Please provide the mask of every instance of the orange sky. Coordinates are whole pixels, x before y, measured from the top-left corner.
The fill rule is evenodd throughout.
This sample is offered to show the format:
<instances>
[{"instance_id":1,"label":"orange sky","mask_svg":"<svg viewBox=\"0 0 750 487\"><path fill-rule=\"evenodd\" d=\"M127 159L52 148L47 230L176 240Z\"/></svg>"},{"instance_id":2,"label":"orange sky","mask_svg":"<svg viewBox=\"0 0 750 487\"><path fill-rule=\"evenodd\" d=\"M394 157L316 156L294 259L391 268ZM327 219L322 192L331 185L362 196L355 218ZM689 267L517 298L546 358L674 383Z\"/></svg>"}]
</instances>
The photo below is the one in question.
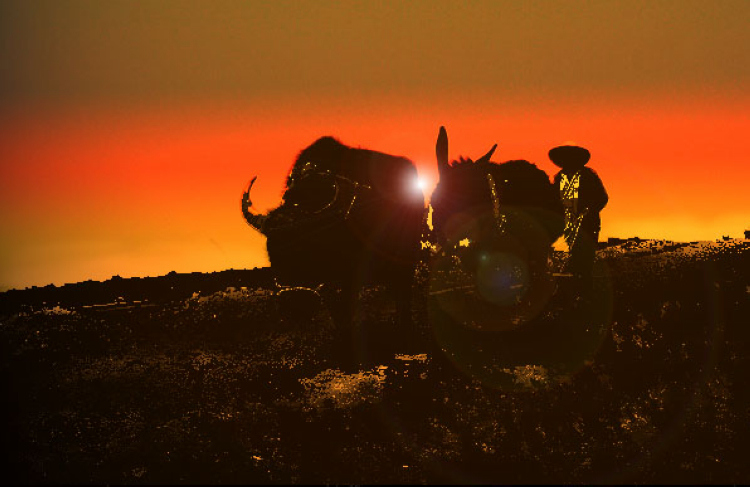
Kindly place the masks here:
<instances>
[{"instance_id":1,"label":"orange sky","mask_svg":"<svg viewBox=\"0 0 750 487\"><path fill-rule=\"evenodd\" d=\"M269 4L225 2L226 9L209 10L206 2L166 3L156 9L146 2L115 2L111 9L95 2L75 1L62 10L57 3L4 3L0 134L0 289L95 279L242 268L267 265L263 238L245 224L239 212L239 197L251 175L259 175L253 199L262 210L278 204L284 178L297 152L321 135L334 135L344 143L410 157L433 186L436 181L434 145L439 125L448 127L451 158L482 155L494 142L500 144L493 160L527 158L552 175L556 171L545 155L550 147L571 141L586 146L610 196L601 236L664 238L679 241L740 237L750 226L750 206L744 192L750 178L746 142L750 127L747 62L747 3L724 2L714 11L679 9L670 2L582 2L580 11L555 2L508 3L482 2L459 8L459 2L433 2L427 12L393 3L377 8L327 1L321 9L308 2L291 18ZM523 38L513 45L514 35L491 42L504 25ZM393 20L391 38L374 21ZM420 32L419 15L432 22ZM428 47L433 40L443 49L436 53ZM211 46L193 49L204 38ZM257 69L260 80L247 78Z\"/></svg>"},{"instance_id":2,"label":"orange sky","mask_svg":"<svg viewBox=\"0 0 750 487\"><path fill-rule=\"evenodd\" d=\"M465 106L460 110L425 109L413 112L374 113L366 118L349 116L347 110L277 112L255 112L251 108L193 109L158 112L80 114L62 117L21 116L3 128L2 196L3 278L10 286L72 282L89 278L102 279L115 275L131 276L263 266L267 264L263 239L241 220L238 198L251 175L259 175L253 199L261 210L278 204L284 178L297 152L322 134L333 134L346 143L411 157L424 178L435 184L434 140L440 123L449 127L452 157L481 155L494 142L500 143L495 160L526 157L552 175L556 169L545 156L548 148L571 140L592 150L591 166L597 170L610 193L610 203L604 212L602 236L636 236L677 240L713 239L727 234L739 238L750 223L745 189L750 171L744 152L749 113L722 112L703 107L653 108L646 113L623 107L602 112L601 106L531 112L508 109L493 111Z\"/></svg>"}]
</instances>

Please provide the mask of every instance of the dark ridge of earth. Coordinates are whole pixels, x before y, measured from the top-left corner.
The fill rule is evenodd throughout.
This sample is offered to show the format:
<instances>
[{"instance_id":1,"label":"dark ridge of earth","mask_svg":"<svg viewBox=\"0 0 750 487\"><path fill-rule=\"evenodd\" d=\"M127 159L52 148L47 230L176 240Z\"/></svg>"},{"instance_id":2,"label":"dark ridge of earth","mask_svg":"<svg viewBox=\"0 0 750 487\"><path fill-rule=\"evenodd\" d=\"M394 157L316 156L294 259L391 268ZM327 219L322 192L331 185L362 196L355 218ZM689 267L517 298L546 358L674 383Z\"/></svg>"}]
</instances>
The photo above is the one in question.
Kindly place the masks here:
<instances>
[{"instance_id":1,"label":"dark ridge of earth","mask_svg":"<svg viewBox=\"0 0 750 487\"><path fill-rule=\"evenodd\" d=\"M249 269L232 269L207 273L194 272L188 273L178 273L173 271L164 276L123 278L117 275L106 281L96 281L90 280L58 286L51 284L44 286L34 286L23 289L11 289L0 293L0 315L18 312L24 309L29 310L51 309L55 307L72 308L97 305L109 308L122 307L135 302L139 304L158 304L185 299L197 292L205 295L225 290L230 287L237 288L243 287L272 289L276 288L272 270L266 267ZM630 239L616 245L599 244L605 248L599 251L600 257L610 257L614 255L629 257L639 257L673 251L683 247L699 247L707 243L679 243L634 239ZM429 258L425 253L425 259Z\"/></svg>"},{"instance_id":2,"label":"dark ridge of earth","mask_svg":"<svg viewBox=\"0 0 750 487\"><path fill-rule=\"evenodd\" d=\"M6 483L502 483L749 483L750 423L750 241L734 240L712 243L627 242L600 250L596 290L590 303L573 308L552 299L549 310L521 331L491 332L470 330L449 317L441 295L428 293L437 277L428 275L426 261L418 272L415 330L398 330L393 321L394 302L378 287L362 292L358 325L362 363L358 369L344 366L327 310L309 293L275 293L269 269L114 280L0 293L0 376L6 404L4 444Z\"/></svg>"},{"instance_id":3,"label":"dark ridge of earth","mask_svg":"<svg viewBox=\"0 0 750 487\"><path fill-rule=\"evenodd\" d=\"M273 274L270 268L233 269L209 273L177 273L173 271L164 276L123 278L116 276L106 281L87 281L56 286L52 285L22 289L14 289L0 293L0 313L18 312L25 307L36 309L60 307L70 308L96 304L146 302L161 304L190 297L194 292L211 293L222 291L231 286L242 287L249 286L271 288L274 284Z\"/></svg>"}]
</instances>

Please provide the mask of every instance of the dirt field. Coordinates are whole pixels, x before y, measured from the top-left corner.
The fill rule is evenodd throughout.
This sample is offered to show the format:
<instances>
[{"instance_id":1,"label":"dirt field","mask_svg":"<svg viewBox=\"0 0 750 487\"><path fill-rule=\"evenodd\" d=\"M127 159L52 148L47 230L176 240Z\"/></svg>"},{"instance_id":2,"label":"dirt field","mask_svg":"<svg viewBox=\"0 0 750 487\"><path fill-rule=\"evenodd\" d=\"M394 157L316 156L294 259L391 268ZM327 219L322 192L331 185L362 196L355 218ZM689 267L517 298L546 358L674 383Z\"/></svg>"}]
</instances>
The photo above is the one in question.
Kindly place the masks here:
<instances>
[{"instance_id":1,"label":"dirt field","mask_svg":"<svg viewBox=\"0 0 750 487\"><path fill-rule=\"evenodd\" d=\"M657 242L627 243L600 251L596 290L590 302L571 307L555 294L528 326L498 331L477 330L456 318L456 304L437 292L426 265L419 272L414 330L398 330L394 323L394 304L380 287L364 290L357 325L359 368L342 361L328 312L312 293L289 291L277 295L267 287L227 282L224 291L189 294L166 301L31 305L0 311L1 361L6 412L4 481L14 483L749 483L750 421L750 241L671 245Z\"/></svg>"}]
</instances>

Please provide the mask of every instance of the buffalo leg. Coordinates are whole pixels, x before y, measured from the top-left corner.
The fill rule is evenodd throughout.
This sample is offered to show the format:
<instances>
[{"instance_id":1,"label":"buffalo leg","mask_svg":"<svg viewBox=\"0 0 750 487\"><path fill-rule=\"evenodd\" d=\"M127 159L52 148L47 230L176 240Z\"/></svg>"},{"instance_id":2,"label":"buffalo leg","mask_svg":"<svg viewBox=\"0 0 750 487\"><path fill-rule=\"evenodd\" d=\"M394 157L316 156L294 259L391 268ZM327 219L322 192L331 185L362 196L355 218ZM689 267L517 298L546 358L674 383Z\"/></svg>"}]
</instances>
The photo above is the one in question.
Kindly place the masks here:
<instances>
[{"instance_id":1,"label":"buffalo leg","mask_svg":"<svg viewBox=\"0 0 750 487\"><path fill-rule=\"evenodd\" d=\"M401 272L398 279L393 282L388 286L396 304L395 329L397 340L395 340L408 350L400 350L400 352L412 351L418 341L418 331L412 318L412 307L414 299L413 290L414 273L411 268Z\"/></svg>"},{"instance_id":2,"label":"buffalo leg","mask_svg":"<svg viewBox=\"0 0 750 487\"><path fill-rule=\"evenodd\" d=\"M411 312L413 298L412 289L412 279L407 280L401 280L397 282L393 289L394 290L396 306L396 323L399 328L404 331L410 328L412 324L412 316Z\"/></svg>"},{"instance_id":3,"label":"buffalo leg","mask_svg":"<svg viewBox=\"0 0 750 487\"><path fill-rule=\"evenodd\" d=\"M334 326L333 339L334 353L344 365L356 365L357 349L355 326L355 303L358 293L357 287L350 284L343 284L337 289L328 287L325 297L326 305L330 313Z\"/></svg>"}]
</instances>

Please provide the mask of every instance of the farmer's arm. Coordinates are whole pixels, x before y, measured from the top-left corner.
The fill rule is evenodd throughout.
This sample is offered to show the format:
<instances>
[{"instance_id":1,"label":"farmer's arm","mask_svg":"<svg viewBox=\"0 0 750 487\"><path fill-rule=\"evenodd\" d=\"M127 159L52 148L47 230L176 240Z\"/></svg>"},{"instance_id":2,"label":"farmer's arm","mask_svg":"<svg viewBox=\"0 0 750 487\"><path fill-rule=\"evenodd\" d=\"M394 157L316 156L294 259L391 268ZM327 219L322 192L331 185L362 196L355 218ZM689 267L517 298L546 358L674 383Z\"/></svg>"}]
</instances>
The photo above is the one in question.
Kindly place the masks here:
<instances>
[{"instance_id":1,"label":"farmer's arm","mask_svg":"<svg viewBox=\"0 0 750 487\"><path fill-rule=\"evenodd\" d=\"M589 212L600 212L606 205L608 201L608 195L600 178L594 170L589 169L587 181L587 205Z\"/></svg>"}]
</instances>

